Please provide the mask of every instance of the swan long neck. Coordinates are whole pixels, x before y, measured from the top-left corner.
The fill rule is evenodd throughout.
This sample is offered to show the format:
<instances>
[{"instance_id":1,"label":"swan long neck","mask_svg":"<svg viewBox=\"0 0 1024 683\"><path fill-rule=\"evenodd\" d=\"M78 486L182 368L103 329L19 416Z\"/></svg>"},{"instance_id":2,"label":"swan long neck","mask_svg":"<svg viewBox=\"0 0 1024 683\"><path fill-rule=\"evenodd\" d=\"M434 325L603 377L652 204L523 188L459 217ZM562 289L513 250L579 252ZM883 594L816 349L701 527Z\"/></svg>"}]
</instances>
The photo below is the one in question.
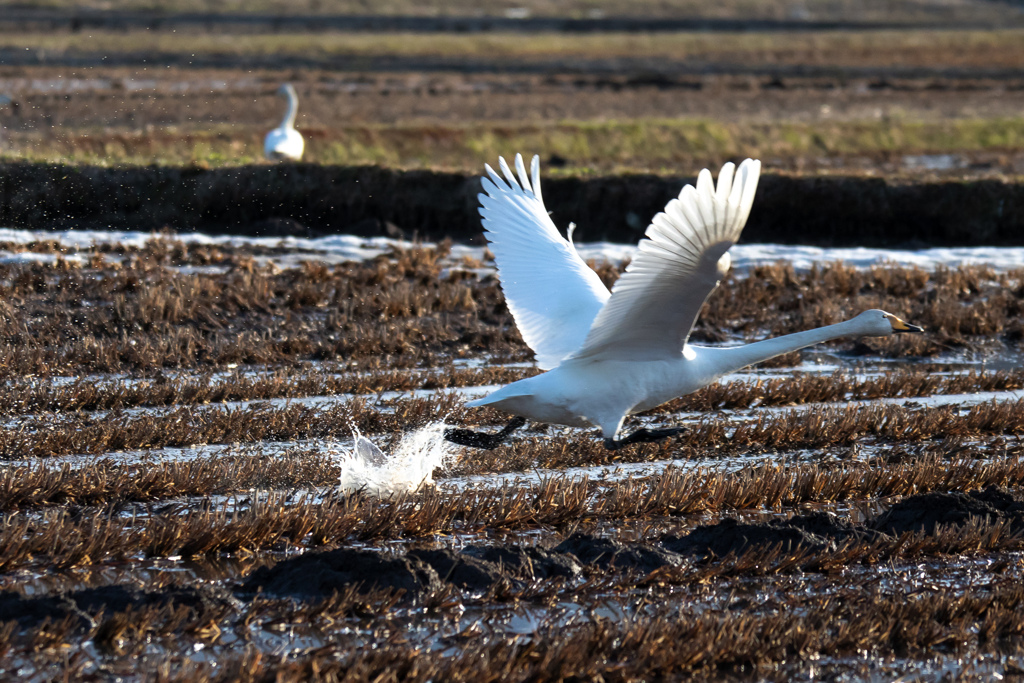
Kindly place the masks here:
<instances>
[{"instance_id":1,"label":"swan long neck","mask_svg":"<svg viewBox=\"0 0 1024 683\"><path fill-rule=\"evenodd\" d=\"M737 347L715 348L714 354L716 375L725 374L765 360L823 342L862 334L855 318L844 322L769 339Z\"/></svg>"},{"instance_id":2,"label":"swan long neck","mask_svg":"<svg viewBox=\"0 0 1024 683\"><path fill-rule=\"evenodd\" d=\"M288 102L287 110L281 125L281 128L287 129L294 128L294 124L297 116L297 109L298 103L296 94L294 88L289 86L285 89Z\"/></svg>"}]
</instances>

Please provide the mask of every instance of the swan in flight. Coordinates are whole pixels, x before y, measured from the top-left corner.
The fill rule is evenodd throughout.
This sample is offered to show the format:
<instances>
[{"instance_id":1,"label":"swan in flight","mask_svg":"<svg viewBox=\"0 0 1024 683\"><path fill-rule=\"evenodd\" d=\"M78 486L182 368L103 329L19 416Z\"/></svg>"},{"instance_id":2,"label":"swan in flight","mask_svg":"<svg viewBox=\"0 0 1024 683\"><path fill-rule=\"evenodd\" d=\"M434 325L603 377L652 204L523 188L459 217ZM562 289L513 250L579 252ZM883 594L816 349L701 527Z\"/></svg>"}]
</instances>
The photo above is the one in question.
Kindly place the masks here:
<instances>
[{"instance_id":1,"label":"swan in flight","mask_svg":"<svg viewBox=\"0 0 1024 683\"><path fill-rule=\"evenodd\" d=\"M290 84L284 84L278 89L277 94L286 97L288 101L288 107L282 123L266 135L264 145L264 153L266 158L272 160L284 160L301 161L304 149L304 142L302 136L294 127L297 111L298 100L294 87Z\"/></svg>"},{"instance_id":2,"label":"swan in flight","mask_svg":"<svg viewBox=\"0 0 1024 683\"><path fill-rule=\"evenodd\" d=\"M587 266L572 244L572 223L566 240L559 233L544 206L540 185L538 156L533 158L529 177L520 154L515 156L516 175L501 157L502 178L487 164L480 211L506 300L524 340L534 351L538 365L548 372L507 385L487 396L467 403L468 407L493 406L517 416L502 431L492 435L464 429L449 429L444 436L457 444L491 449L528 420L601 429L605 446L613 450L629 443L651 441L680 433L682 428L637 431L619 439L624 418L709 385L729 372L827 340L923 331L884 310L868 310L845 322L736 347L703 347L686 343L702 306L730 268L729 248L736 243L750 213L760 173L760 161L747 159L736 168L732 162L724 164L715 187L709 170L701 170L695 187L688 185L653 220L625 272L610 293L594 271Z\"/></svg>"}]
</instances>

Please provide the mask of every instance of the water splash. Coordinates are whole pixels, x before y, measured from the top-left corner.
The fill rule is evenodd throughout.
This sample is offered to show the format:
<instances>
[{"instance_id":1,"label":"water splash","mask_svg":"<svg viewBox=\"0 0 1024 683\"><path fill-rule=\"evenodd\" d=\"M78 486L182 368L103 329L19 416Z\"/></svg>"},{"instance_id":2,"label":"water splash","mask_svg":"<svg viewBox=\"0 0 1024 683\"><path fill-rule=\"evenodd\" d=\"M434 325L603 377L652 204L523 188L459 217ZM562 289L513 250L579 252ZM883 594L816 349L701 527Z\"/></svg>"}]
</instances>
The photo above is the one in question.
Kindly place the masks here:
<instances>
[{"instance_id":1,"label":"water splash","mask_svg":"<svg viewBox=\"0 0 1024 683\"><path fill-rule=\"evenodd\" d=\"M433 484L432 474L435 468L446 468L454 455L454 447L442 437L446 426L443 422L436 422L404 435L394 452L390 454L385 453L354 428L355 442L351 451L342 451L338 457L341 468L340 487L343 492L362 490L378 496L415 491L425 484Z\"/></svg>"}]
</instances>

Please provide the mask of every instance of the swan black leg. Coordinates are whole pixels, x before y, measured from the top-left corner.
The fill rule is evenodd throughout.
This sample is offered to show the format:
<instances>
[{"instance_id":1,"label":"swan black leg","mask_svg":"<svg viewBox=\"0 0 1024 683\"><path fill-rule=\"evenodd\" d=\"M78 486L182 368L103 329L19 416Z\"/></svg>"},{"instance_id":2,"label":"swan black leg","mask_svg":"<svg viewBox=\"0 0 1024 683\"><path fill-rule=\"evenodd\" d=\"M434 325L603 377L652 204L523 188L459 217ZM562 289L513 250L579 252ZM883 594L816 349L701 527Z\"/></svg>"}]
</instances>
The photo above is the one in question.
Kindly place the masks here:
<instances>
[{"instance_id":1,"label":"swan black leg","mask_svg":"<svg viewBox=\"0 0 1024 683\"><path fill-rule=\"evenodd\" d=\"M673 428L668 428L652 430L642 428L625 437L618 439L605 438L604 442L605 448L609 450L616 450L624 446L636 443L643 443L656 441L673 436L677 435L686 431L686 427L677 427Z\"/></svg>"},{"instance_id":2,"label":"swan black leg","mask_svg":"<svg viewBox=\"0 0 1024 683\"><path fill-rule=\"evenodd\" d=\"M505 427L496 433L492 434L457 428L449 428L444 431L444 438L448 441L460 445L484 449L493 449L502 443L508 436L521 427L527 422L526 418L516 416Z\"/></svg>"}]
</instances>

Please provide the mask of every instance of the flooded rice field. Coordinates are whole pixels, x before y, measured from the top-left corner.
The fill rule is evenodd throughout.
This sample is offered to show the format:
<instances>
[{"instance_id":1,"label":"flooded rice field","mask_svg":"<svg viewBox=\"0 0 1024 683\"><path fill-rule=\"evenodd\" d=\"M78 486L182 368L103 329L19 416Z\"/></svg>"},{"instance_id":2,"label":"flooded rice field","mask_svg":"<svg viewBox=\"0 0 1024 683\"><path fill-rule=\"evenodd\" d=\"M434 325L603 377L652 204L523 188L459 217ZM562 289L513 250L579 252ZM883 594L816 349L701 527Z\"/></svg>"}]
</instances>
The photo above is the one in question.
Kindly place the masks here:
<instances>
[{"instance_id":1,"label":"flooded rice field","mask_svg":"<svg viewBox=\"0 0 1024 683\"><path fill-rule=\"evenodd\" d=\"M4 677L21 679L274 680L741 680L987 680L1024 673L1024 363L1024 257L1015 249L892 251L741 245L734 249L734 271L706 304L691 340L705 345L729 345L836 322L867 308L881 307L925 328L925 335L837 342L781 357L629 419L627 428L685 426L683 435L608 452L597 432L534 423L494 450L474 450L443 441L445 425L497 430L508 415L463 404L501 385L539 372L512 322L486 249L338 236L311 240L103 233L2 231L0 269L0 422L0 642ZM632 253L617 244L580 245L604 282L614 282Z\"/></svg>"}]
</instances>

